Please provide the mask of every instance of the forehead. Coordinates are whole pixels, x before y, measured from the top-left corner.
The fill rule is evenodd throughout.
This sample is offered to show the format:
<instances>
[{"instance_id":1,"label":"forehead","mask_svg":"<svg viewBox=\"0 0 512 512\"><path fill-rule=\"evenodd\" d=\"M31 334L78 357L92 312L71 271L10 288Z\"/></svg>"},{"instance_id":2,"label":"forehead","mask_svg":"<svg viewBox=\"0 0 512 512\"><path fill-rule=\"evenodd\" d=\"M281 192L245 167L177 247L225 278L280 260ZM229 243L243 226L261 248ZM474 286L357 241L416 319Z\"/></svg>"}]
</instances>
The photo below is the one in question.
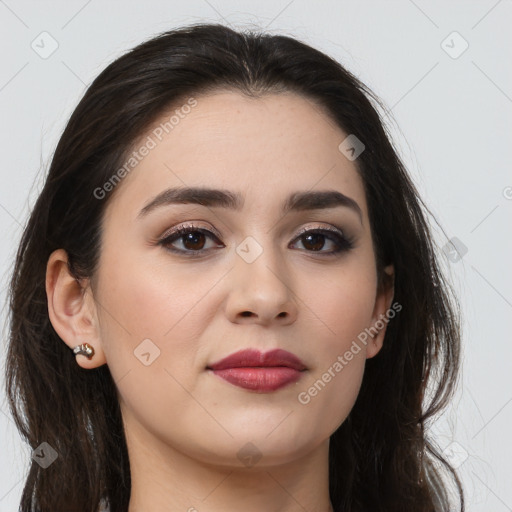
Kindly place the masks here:
<instances>
[{"instance_id":1,"label":"forehead","mask_svg":"<svg viewBox=\"0 0 512 512\"><path fill-rule=\"evenodd\" d=\"M252 99L238 92L222 91L210 94L194 96L192 101L186 99L161 115L133 146L132 151L138 152L137 162L121 181L111 203L110 210L120 202L125 210L138 205L167 187L189 186L219 188L241 192L255 208L267 208L270 203L281 201L282 197L298 190L335 189L354 198L366 216L366 209L363 185L355 164L339 150L339 146L347 136L315 102L293 93L275 93Z\"/></svg>"}]
</instances>

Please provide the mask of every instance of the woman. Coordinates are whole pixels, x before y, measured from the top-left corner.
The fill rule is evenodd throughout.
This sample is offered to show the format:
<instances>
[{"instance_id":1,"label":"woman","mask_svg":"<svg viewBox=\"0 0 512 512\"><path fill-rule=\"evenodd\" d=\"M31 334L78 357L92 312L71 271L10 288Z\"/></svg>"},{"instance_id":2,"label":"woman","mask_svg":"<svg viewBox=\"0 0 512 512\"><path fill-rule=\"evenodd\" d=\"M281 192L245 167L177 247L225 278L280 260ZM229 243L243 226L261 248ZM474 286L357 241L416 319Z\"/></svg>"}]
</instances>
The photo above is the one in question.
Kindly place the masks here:
<instances>
[{"instance_id":1,"label":"woman","mask_svg":"<svg viewBox=\"0 0 512 512\"><path fill-rule=\"evenodd\" d=\"M455 386L459 364L460 338L456 301L439 268L423 204L391 144L371 100L379 101L363 84L330 57L290 37L237 32L220 25L195 25L164 33L136 47L108 66L94 81L72 115L56 149L46 181L21 240L10 290L11 321L6 373L7 390L17 427L34 451L21 502L22 511L157 511L278 510L431 512L450 509L448 493L437 458L454 475L464 511L463 490L457 475L428 439L426 421L446 405ZM423 399L428 385L434 386L431 402Z\"/></svg>"}]
</instances>

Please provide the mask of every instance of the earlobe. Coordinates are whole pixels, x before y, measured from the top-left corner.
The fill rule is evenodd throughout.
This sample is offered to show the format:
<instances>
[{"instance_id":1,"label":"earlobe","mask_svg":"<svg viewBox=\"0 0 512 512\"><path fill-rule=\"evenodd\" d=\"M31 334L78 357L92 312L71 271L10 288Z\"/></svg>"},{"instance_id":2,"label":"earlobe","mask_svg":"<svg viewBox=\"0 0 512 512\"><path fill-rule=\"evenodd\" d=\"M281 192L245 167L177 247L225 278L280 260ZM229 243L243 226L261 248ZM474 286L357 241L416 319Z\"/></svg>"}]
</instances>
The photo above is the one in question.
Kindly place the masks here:
<instances>
[{"instance_id":1,"label":"earlobe","mask_svg":"<svg viewBox=\"0 0 512 512\"><path fill-rule=\"evenodd\" d=\"M48 314L53 327L65 344L72 350L76 347L87 343L92 349L93 354L87 350L79 352L76 356L77 363L84 368L95 368L107 362L101 346L101 339L95 313L95 305L91 288L82 286L70 272L68 266L68 257L65 249L58 249L52 253L48 259L45 282L48 305Z\"/></svg>"},{"instance_id":2,"label":"earlobe","mask_svg":"<svg viewBox=\"0 0 512 512\"><path fill-rule=\"evenodd\" d=\"M394 295L394 265L388 265L383 270L382 278L379 282L372 319L372 323L370 329L372 332L371 341L367 346L367 358L371 358L378 354L382 348L384 341L387 326L390 320L389 312L391 307Z\"/></svg>"}]
</instances>

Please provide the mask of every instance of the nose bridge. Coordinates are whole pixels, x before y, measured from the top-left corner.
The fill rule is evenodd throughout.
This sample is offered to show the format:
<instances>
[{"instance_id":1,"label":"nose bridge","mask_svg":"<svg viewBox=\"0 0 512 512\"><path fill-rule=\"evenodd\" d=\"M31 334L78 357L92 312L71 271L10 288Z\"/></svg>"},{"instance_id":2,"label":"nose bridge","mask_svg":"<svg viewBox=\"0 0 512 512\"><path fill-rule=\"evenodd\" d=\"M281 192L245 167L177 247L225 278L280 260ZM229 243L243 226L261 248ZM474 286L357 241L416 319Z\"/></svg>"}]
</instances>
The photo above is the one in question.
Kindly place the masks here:
<instances>
[{"instance_id":1,"label":"nose bridge","mask_svg":"<svg viewBox=\"0 0 512 512\"><path fill-rule=\"evenodd\" d=\"M273 241L271 236L262 230L256 234L248 236L240 242L236 248L235 260L234 285L231 305L234 309L232 313L247 316L247 312L251 312L259 318L268 321L278 316L295 316L295 309L292 288L280 249Z\"/></svg>"},{"instance_id":2,"label":"nose bridge","mask_svg":"<svg viewBox=\"0 0 512 512\"><path fill-rule=\"evenodd\" d=\"M273 241L270 234L266 233L262 230L256 234L247 236L236 248L236 261L235 265L240 269L241 274L252 279L257 283L268 282L267 284L278 285L283 288L286 275L281 275L284 271L281 259L280 249Z\"/></svg>"}]
</instances>

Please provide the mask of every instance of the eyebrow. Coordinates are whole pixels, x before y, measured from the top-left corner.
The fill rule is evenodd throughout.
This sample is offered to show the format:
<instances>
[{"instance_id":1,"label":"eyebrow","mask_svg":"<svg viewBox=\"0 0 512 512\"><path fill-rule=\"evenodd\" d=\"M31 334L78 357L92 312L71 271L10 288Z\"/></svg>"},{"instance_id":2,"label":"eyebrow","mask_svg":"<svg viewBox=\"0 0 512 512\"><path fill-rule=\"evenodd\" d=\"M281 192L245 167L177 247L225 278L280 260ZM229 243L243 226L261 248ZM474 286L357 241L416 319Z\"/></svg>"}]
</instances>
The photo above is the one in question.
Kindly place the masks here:
<instances>
[{"instance_id":1,"label":"eyebrow","mask_svg":"<svg viewBox=\"0 0 512 512\"><path fill-rule=\"evenodd\" d=\"M160 193L148 202L140 211L137 218L142 218L159 207L174 204L197 204L209 207L220 207L240 211L244 204L244 198L242 194L226 190L197 187L168 188ZM300 191L290 194L286 199L282 207L283 214L293 211L318 210L339 207L348 207L357 213L362 221L362 212L357 202L353 199L335 190L324 190L322 191Z\"/></svg>"}]
</instances>

